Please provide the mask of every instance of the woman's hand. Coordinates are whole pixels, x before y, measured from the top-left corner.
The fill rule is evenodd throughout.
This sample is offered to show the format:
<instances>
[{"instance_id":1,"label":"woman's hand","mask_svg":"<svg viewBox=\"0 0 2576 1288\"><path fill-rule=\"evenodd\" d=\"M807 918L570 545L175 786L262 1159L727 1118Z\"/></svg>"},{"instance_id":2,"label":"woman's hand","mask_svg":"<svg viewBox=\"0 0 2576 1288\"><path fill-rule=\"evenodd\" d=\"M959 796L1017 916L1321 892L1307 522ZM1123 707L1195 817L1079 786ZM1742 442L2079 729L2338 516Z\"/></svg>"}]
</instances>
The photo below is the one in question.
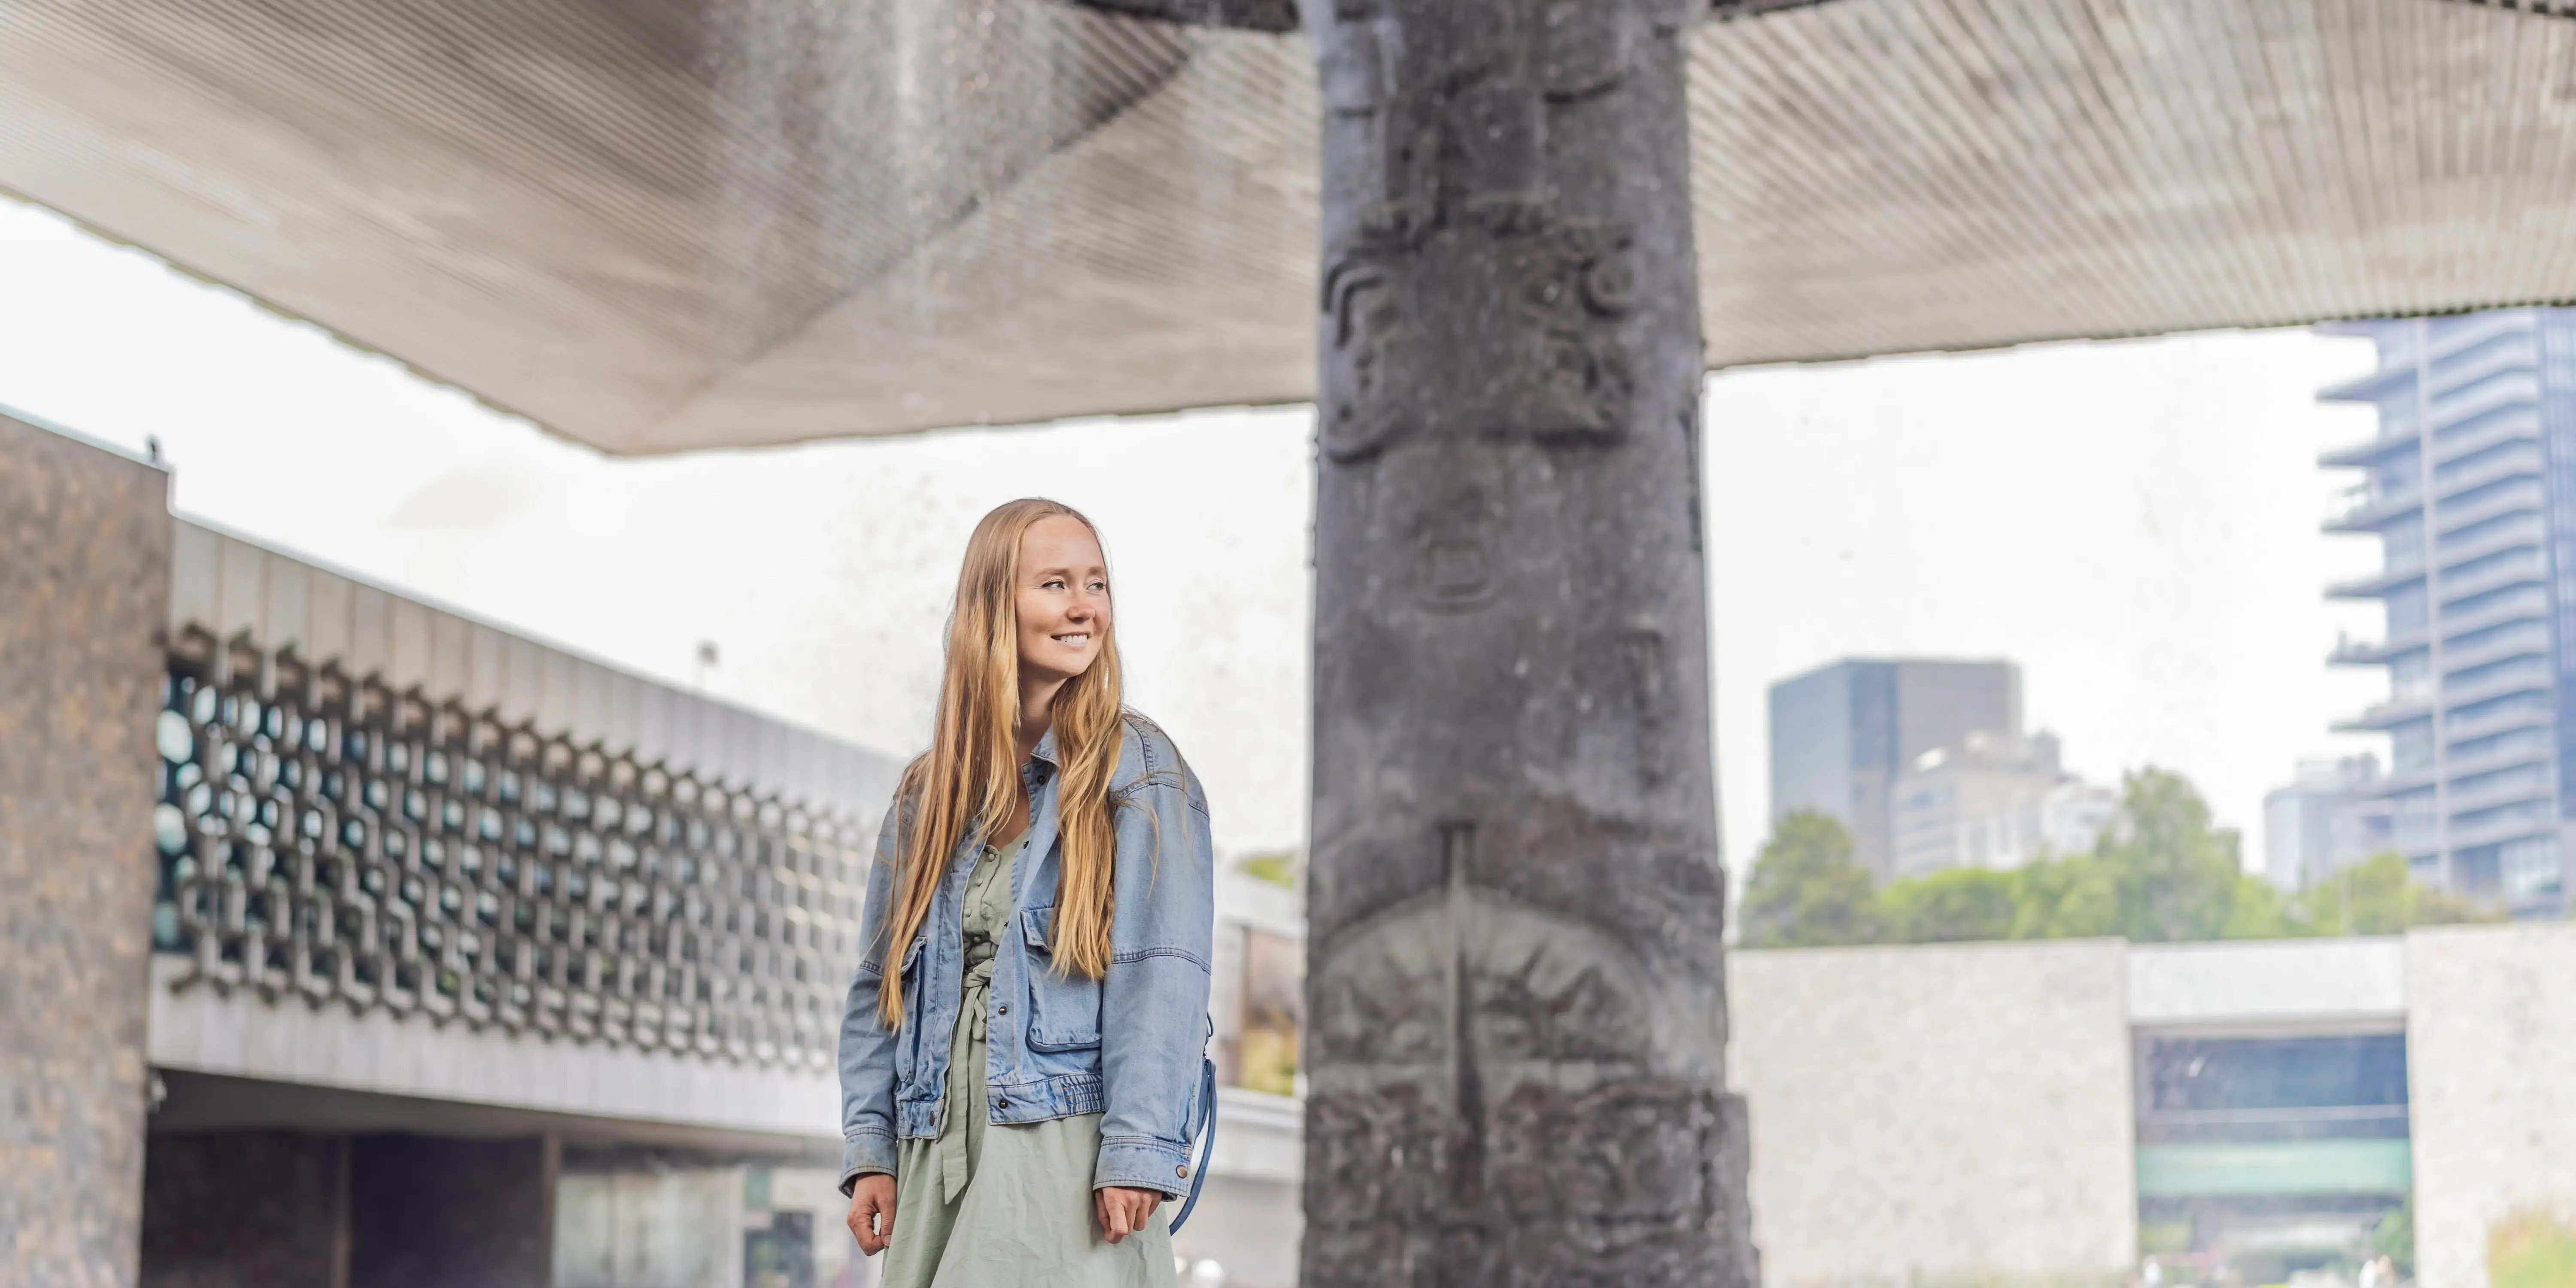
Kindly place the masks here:
<instances>
[{"instance_id":1,"label":"woman's hand","mask_svg":"<svg viewBox=\"0 0 2576 1288\"><path fill-rule=\"evenodd\" d=\"M1158 1190L1110 1186L1095 1190L1095 1209L1102 1231L1108 1242L1115 1244L1128 1235L1143 1231L1146 1222L1167 1196Z\"/></svg>"},{"instance_id":2,"label":"woman's hand","mask_svg":"<svg viewBox=\"0 0 2576 1288\"><path fill-rule=\"evenodd\" d=\"M884 1250L889 1244L895 1219L896 1197L895 1177L882 1173L869 1173L857 1177L852 1192L852 1204L846 1222L865 1255L872 1256Z\"/></svg>"}]
</instances>

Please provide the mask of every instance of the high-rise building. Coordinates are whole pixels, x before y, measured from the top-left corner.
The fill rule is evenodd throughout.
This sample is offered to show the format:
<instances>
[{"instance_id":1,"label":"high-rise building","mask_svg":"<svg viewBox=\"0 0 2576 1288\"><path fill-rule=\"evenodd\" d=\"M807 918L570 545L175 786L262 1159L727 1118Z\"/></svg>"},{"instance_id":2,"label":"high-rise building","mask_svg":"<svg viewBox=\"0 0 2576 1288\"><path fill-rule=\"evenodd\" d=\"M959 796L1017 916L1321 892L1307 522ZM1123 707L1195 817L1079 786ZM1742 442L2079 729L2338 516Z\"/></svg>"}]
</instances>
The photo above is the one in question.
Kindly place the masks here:
<instances>
[{"instance_id":1,"label":"high-rise building","mask_svg":"<svg viewBox=\"0 0 2576 1288\"><path fill-rule=\"evenodd\" d=\"M2288 892L2303 889L2340 869L2394 849L2392 800L2375 792L2383 777L2377 756L2366 755L2301 761L2294 782L2267 794L2264 803L2264 876Z\"/></svg>"},{"instance_id":2,"label":"high-rise building","mask_svg":"<svg viewBox=\"0 0 2576 1288\"><path fill-rule=\"evenodd\" d=\"M1892 803L1892 877L1904 878L1956 867L2017 868L2043 854L2065 855L2092 851L2101 832L2118 816L2119 797L2113 790L2083 782L2061 769L2058 739L2047 733L2024 736L1975 730L1957 744L1925 752L1897 779Z\"/></svg>"},{"instance_id":3,"label":"high-rise building","mask_svg":"<svg viewBox=\"0 0 2576 1288\"><path fill-rule=\"evenodd\" d=\"M1892 792L1898 776L1928 750L1961 745L1974 730L2019 736L2022 719L2019 667L2010 662L1919 659L1844 659L1773 684L1769 690L1771 815L1774 824L1791 812L1810 810L1838 817L1853 834L1857 860L1881 879L1893 874Z\"/></svg>"},{"instance_id":4,"label":"high-rise building","mask_svg":"<svg viewBox=\"0 0 2576 1288\"><path fill-rule=\"evenodd\" d=\"M2374 534L2382 544L2383 568L2375 575L2329 588L2330 597L2381 600L2387 613L2384 639L2339 647L2335 662L2388 668L2390 696L2340 728L2388 733L2392 772L2369 793L2390 803L2394 844L2425 883L2502 903L2524 916L2562 908L2564 834L2576 791L2570 791L2576 667L2576 310L2520 309L2444 318L2335 324L2326 330L2374 339L2380 360L2374 373L2323 391L2322 400L2373 404L2380 419L2373 439L2324 454L2325 466L2364 471L2351 508L2327 524L2330 531Z\"/></svg>"}]
</instances>

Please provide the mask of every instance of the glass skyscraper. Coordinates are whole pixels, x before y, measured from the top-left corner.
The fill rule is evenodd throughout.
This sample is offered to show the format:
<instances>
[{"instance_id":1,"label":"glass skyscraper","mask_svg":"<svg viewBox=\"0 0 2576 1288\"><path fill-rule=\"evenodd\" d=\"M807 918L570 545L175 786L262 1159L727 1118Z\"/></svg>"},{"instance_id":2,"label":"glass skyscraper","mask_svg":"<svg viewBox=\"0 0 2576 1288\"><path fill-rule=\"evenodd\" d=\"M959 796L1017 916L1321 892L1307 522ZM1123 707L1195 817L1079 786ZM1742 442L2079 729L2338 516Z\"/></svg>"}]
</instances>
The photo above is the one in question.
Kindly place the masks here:
<instances>
[{"instance_id":1,"label":"glass skyscraper","mask_svg":"<svg viewBox=\"0 0 2576 1288\"><path fill-rule=\"evenodd\" d=\"M1792 811L1816 811L1840 819L1853 835L1856 861L1882 881L1894 875L1894 789L1901 774L1927 751L1963 745L1975 731L2017 737L2022 731L2021 679L2018 667L2008 661L1844 659L1771 684L1769 691L1771 819L1775 825Z\"/></svg>"},{"instance_id":2,"label":"glass skyscraper","mask_svg":"<svg viewBox=\"0 0 2576 1288\"><path fill-rule=\"evenodd\" d=\"M2576 310L2520 309L2442 318L2333 324L2325 331L2373 338L2379 351L2375 372L2322 392L2323 400L2374 405L2379 433L2368 441L2324 454L2323 465L2364 471L2350 508L2327 524L2330 531L2376 534L2384 555L2378 574L2328 589L2333 597L2378 600L2385 605L2386 633L2378 642L2344 644L2334 661L2387 668L2389 696L2340 728L2388 733L2393 769L2369 793L2390 804L2393 842L2422 882L2502 903L2523 916L2561 912L2570 815L2576 813L2576 518Z\"/></svg>"}]
</instances>

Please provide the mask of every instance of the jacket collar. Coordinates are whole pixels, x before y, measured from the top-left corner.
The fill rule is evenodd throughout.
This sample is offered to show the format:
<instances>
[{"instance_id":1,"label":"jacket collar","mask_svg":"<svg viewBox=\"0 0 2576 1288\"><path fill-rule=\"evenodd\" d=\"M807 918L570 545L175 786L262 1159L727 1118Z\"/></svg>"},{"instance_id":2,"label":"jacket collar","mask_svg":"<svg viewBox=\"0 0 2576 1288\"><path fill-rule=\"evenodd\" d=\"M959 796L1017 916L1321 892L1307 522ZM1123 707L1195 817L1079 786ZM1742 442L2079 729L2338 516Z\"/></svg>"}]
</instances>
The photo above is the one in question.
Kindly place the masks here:
<instances>
[{"instance_id":1,"label":"jacket collar","mask_svg":"<svg viewBox=\"0 0 2576 1288\"><path fill-rule=\"evenodd\" d=\"M1032 759L1045 765L1044 773L1050 774L1060 771L1061 766L1056 747L1055 731L1051 725L1049 729L1042 737L1032 752Z\"/></svg>"}]
</instances>

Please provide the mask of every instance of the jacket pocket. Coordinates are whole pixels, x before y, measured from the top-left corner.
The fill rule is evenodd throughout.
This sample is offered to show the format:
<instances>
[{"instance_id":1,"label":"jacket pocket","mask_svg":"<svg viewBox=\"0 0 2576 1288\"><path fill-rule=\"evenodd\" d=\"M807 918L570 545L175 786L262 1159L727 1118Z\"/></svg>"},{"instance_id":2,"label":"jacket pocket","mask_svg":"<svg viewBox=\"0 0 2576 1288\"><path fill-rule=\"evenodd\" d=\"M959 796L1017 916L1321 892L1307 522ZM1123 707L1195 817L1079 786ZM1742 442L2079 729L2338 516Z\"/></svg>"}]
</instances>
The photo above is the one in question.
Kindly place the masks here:
<instances>
[{"instance_id":1,"label":"jacket pocket","mask_svg":"<svg viewBox=\"0 0 2576 1288\"><path fill-rule=\"evenodd\" d=\"M1051 946L1055 907L1026 909L1021 915L1024 940L1028 950L1026 978L1029 995L1026 1043L1031 1050L1056 1052L1098 1047L1101 1041L1101 990L1099 980L1058 974L1054 965Z\"/></svg>"},{"instance_id":2,"label":"jacket pocket","mask_svg":"<svg viewBox=\"0 0 2576 1288\"><path fill-rule=\"evenodd\" d=\"M923 1015L922 957L926 934L914 938L897 966L898 984L903 1002L903 1021L894 1036L895 1072L898 1087L908 1084L917 1070Z\"/></svg>"}]
</instances>

